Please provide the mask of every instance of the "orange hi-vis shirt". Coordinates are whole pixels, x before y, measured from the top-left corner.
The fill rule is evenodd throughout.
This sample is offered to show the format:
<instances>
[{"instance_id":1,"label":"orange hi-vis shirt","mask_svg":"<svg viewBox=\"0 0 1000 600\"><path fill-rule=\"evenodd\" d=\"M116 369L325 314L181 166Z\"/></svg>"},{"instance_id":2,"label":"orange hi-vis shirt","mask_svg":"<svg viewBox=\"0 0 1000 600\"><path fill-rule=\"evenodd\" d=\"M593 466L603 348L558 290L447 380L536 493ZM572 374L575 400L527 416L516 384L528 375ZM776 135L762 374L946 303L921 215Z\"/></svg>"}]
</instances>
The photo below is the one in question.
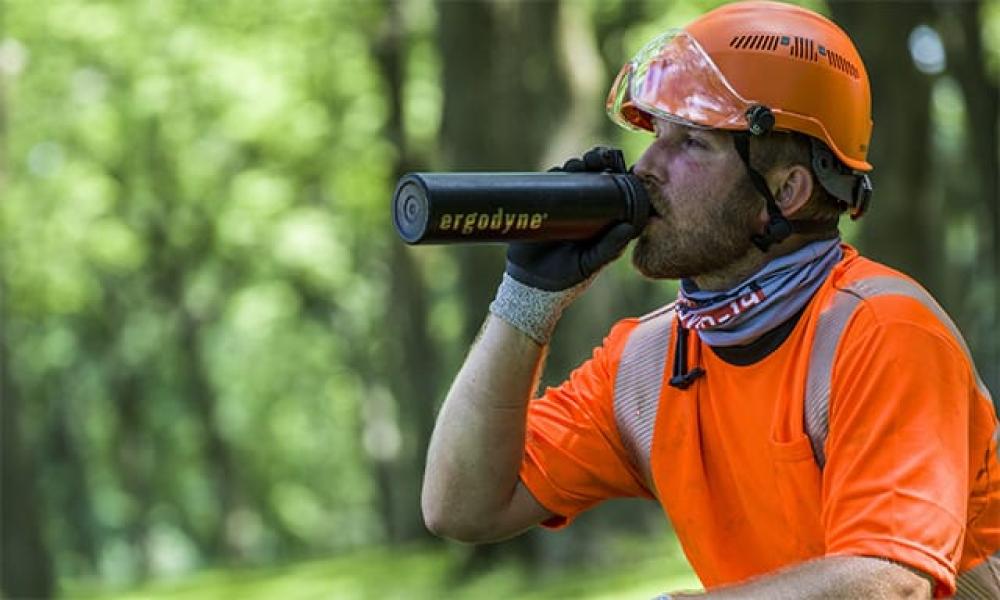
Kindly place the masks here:
<instances>
[{"instance_id":1,"label":"orange hi-vis shirt","mask_svg":"<svg viewBox=\"0 0 1000 600\"><path fill-rule=\"evenodd\" d=\"M558 516L543 525L558 528L601 501L619 496L657 499L669 517L689 561L706 588L732 584L816 557L849 555L881 557L912 567L936 579L936 597L955 594L958 573L999 564L1000 550L1000 466L997 417L988 393L980 384L960 340L923 303L897 294L862 299L850 316L836 349L829 392L829 431L825 445L825 464L820 468L802 422L810 353L819 318L837 291L861 279L875 277L909 278L860 256L845 244L843 260L836 265L784 342L767 356L747 367L726 363L692 334L688 358L707 372L685 391L667 385L675 340L669 342L653 429L647 477L624 444L614 414L615 379L626 340L641 320L628 318L615 325L601 347L562 384L530 403L525 451L519 476L538 501Z\"/></svg>"}]
</instances>

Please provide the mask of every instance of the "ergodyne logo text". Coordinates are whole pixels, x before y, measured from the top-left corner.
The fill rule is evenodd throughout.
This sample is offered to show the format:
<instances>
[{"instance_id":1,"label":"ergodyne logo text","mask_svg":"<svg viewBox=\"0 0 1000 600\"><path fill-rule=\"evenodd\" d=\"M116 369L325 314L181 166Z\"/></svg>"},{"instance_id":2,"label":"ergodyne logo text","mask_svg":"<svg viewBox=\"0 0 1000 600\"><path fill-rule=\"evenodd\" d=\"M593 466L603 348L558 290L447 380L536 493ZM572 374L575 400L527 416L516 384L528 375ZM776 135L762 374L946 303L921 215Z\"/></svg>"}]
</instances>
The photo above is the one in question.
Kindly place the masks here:
<instances>
[{"instance_id":1,"label":"ergodyne logo text","mask_svg":"<svg viewBox=\"0 0 1000 600\"><path fill-rule=\"evenodd\" d=\"M494 212L487 213L447 214L440 216L439 231L457 231L464 235L469 235L475 232L490 231L496 231L506 235L511 231L534 230L540 229L548 217L548 213L505 213L501 207Z\"/></svg>"}]
</instances>

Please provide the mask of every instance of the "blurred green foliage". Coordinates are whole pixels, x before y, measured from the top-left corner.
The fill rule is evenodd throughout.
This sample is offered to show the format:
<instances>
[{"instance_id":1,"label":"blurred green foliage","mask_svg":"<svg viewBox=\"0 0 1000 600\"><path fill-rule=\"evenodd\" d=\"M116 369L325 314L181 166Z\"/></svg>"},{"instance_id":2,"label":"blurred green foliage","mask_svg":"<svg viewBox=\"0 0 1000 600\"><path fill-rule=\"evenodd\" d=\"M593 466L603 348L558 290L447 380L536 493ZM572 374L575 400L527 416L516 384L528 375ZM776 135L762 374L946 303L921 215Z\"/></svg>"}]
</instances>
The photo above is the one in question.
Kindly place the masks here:
<instances>
[{"instance_id":1,"label":"blurred green foliage","mask_svg":"<svg viewBox=\"0 0 1000 600\"><path fill-rule=\"evenodd\" d=\"M303 562L290 566L251 569L208 571L177 581L164 581L117 594L95 593L101 597L117 600L218 599L264 600L274 598L398 599L447 597L451 599L506 598L513 600L533 600L573 598L604 600L631 598L651 598L667 590L700 590L701 586L684 559L676 540L666 537L655 541L645 537L630 536L614 539L611 550L624 559L611 570L600 566L556 571L539 577L531 577L523 563L509 559L496 565L488 572L461 580L449 574L449 564L455 559L447 550L411 545L393 549L362 550L340 558ZM95 591L78 585L66 589L67 596L81 599L94 597Z\"/></svg>"},{"instance_id":2,"label":"blurred green foliage","mask_svg":"<svg viewBox=\"0 0 1000 600\"><path fill-rule=\"evenodd\" d=\"M155 572L189 568L207 558L217 530L236 555L267 561L289 547L332 551L355 547L380 537L361 434L364 399L379 393L359 366L375 362L373 343L384 303L383 246L388 235L387 206L393 150L378 134L387 114L377 70L372 65L368 42L381 18L378 6L360 2L93 2L8 3L3 58L7 112L13 125L8 136L8 178L3 205L5 327L14 381L24 400L25 443L48 457L54 428L64 427L67 448L85 468L83 489L68 491L58 463L40 472L46 497L82 492L91 496L100 572L112 580L130 579L140 572L145 551ZM50 532L65 576L88 572L69 549L79 546L69 514L52 507ZM138 514L150 515L146 548L120 545ZM216 435L229 455L225 473L207 464L218 458L208 438ZM231 494L230 506L220 506L219 495Z\"/></svg>"}]
</instances>

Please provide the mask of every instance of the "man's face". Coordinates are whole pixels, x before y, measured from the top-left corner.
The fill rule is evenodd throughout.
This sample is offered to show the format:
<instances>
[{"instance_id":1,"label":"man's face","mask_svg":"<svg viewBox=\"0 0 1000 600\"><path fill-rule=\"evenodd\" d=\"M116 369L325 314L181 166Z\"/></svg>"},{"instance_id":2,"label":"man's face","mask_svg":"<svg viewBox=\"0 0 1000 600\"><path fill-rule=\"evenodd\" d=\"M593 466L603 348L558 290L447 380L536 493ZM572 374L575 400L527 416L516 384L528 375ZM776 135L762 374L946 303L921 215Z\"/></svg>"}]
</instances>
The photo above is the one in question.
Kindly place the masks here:
<instances>
[{"instance_id":1,"label":"man's face","mask_svg":"<svg viewBox=\"0 0 1000 600\"><path fill-rule=\"evenodd\" d=\"M643 275L653 278L685 278L718 271L745 255L752 248L751 235L759 230L763 204L754 188L736 151L730 134L721 131L690 128L656 119L656 139L647 149L635 165L635 174L643 180L656 213L638 239L633 250L632 263Z\"/></svg>"}]
</instances>

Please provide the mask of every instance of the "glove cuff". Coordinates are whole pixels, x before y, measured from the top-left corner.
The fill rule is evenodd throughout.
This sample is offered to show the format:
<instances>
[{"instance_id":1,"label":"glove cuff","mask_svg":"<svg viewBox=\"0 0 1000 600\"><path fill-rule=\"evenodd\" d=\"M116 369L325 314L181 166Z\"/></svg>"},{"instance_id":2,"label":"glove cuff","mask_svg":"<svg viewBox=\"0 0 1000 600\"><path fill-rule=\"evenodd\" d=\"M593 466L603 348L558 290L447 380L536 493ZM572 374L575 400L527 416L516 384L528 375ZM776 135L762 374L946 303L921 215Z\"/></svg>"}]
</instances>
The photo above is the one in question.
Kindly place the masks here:
<instances>
[{"instance_id":1,"label":"glove cuff","mask_svg":"<svg viewBox=\"0 0 1000 600\"><path fill-rule=\"evenodd\" d=\"M590 284L592 277L568 289L557 291L546 291L523 284L505 272L495 298L489 307L491 313L524 333L541 345L547 344L564 309Z\"/></svg>"}]
</instances>

